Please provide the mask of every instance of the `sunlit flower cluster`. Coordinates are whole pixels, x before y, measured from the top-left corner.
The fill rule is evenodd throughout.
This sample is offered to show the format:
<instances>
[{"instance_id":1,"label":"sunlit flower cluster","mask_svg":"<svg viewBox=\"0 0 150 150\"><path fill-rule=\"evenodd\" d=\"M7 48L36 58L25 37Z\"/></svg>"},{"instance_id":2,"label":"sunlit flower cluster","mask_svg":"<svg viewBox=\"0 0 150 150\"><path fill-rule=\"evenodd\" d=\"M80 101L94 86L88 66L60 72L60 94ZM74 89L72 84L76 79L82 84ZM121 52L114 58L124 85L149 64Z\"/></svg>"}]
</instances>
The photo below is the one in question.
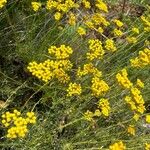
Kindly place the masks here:
<instances>
[{"instance_id":1,"label":"sunlit flower cluster","mask_svg":"<svg viewBox=\"0 0 150 150\"><path fill-rule=\"evenodd\" d=\"M47 10L52 11L50 10L55 10L55 12L54 16L56 20L60 20L63 16L65 13L69 12L70 9L79 7L79 5L72 0L64 0L66 1L61 0L57 1L58 0L48 0L46 6Z\"/></svg>"},{"instance_id":2,"label":"sunlit flower cluster","mask_svg":"<svg viewBox=\"0 0 150 150\"><path fill-rule=\"evenodd\" d=\"M102 98L101 98L98 103L98 107L101 111L101 112L104 116L108 117L110 113L110 103L109 105L108 99Z\"/></svg>"},{"instance_id":3,"label":"sunlit flower cluster","mask_svg":"<svg viewBox=\"0 0 150 150\"><path fill-rule=\"evenodd\" d=\"M115 42L111 39L107 39L105 42L105 46L106 50L111 51L113 52L117 50L116 45L115 47Z\"/></svg>"},{"instance_id":4,"label":"sunlit flower cluster","mask_svg":"<svg viewBox=\"0 0 150 150\"><path fill-rule=\"evenodd\" d=\"M90 9L91 8L91 4L90 4L89 0L82 0L82 3L86 9Z\"/></svg>"},{"instance_id":5,"label":"sunlit flower cluster","mask_svg":"<svg viewBox=\"0 0 150 150\"><path fill-rule=\"evenodd\" d=\"M127 129L127 132L132 135L135 135L135 126L133 125L129 125Z\"/></svg>"},{"instance_id":6,"label":"sunlit flower cluster","mask_svg":"<svg viewBox=\"0 0 150 150\"><path fill-rule=\"evenodd\" d=\"M68 17L69 19L68 20L68 24L71 25L75 25L76 23L76 17L74 13L70 12Z\"/></svg>"},{"instance_id":7,"label":"sunlit flower cluster","mask_svg":"<svg viewBox=\"0 0 150 150\"><path fill-rule=\"evenodd\" d=\"M89 40L88 44L89 42L89 52L87 54L87 59L91 60L98 59L102 59L105 52L104 51L103 47L102 46L102 42L100 40L96 39L93 39Z\"/></svg>"},{"instance_id":8,"label":"sunlit flower cluster","mask_svg":"<svg viewBox=\"0 0 150 150\"><path fill-rule=\"evenodd\" d=\"M123 22L119 21L121 20L115 19L113 21L118 27L122 27L123 26Z\"/></svg>"},{"instance_id":9,"label":"sunlit flower cluster","mask_svg":"<svg viewBox=\"0 0 150 150\"><path fill-rule=\"evenodd\" d=\"M68 88L67 91L68 92L67 96L77 95L81 95L82 89L80 84L74 83L70 83Z\"/></svg>"},{"instance_id":10,"label":"sunlit flower cluster","mask_svg":"<svg viewBox=\"0 0 150 150\"><path fill-rule=\"evenodd\" d=\"M150 150L150 144L149 143L145 143L145 150Z\"/></svg>"},{"instance_id":11,"label":"sunlit flower cluster","mask_svg":"<svg viewBox=\"0 0 150 150\"><path fill-rule=\"evenodd\" d=\"M119 29L116 28L113 30L114 36L119 37L121 37L123 34L123 32Z\"/></svg>"},{"instance_id":12,"label":"sunlit flower cluster","mask_svg":"<svg viewBox=\"0 0 150 150\"><path fill-rule=\"evenodd\" d=\"M3 6L4 7L7 2L7 0L0 0L0 10Z\"/></svg>"},{"instance_id":13,"label":"sunlit flower cluster","mask_svg":"<svg viewBox=\"0 0 150 150\"><path fill-rule=\"evenodd\" d=\"M80 36L85 35L86 35L86 30L82 27L78 27L77 31L79 35L82 35Z\"/></svg>"},{"instance_id":14,"label":"sunlit flower cluster","mask_svg":"<svg viewBox=\"0 0 150 150\"><path fill-rule=\"evenodd\" d=\"M126 38L127 42L133 44L137 43L137 38L135 37L129 36L131 37L128 37Z\"/></svg>"},{"instance_id":15,"label":"sunlit flower cluster","mask_svg":"<svg viewBox=\"0 0 150 150\"><path fill-rule=\"evenodd\" d=\"M134 27L133 26L132 31L133 33L138 34L140 33L138 32L140 32L138 28Z\"/></svg>"},{"instance_id":16,"label":"sunlit flower cluster","mask_svg":"<svg viewBox=\"0 0 150 150\"><path fill-rule=\"evenodd\" d=\"M150 49L146 48L142 51L139 51L139 56L135 58L130 60L131 66L136 67L141 67L139 68L144 67L150 65Z\"/></svg>"},{"instance_id":17,"label":"sunlit flower cluster","mask_svg":"<svg viewBox=\"0 0 150 150\"><path fill-rule=\"evenodd\" d=\"M106 93L110 88L108 84L103 80L98 77L93 77L92 80L92 87L91 85L92 94L97 97L105 95Z\"/></svg>"},{"instance_id":18,"label":"sunlit flower cluster","mask_svg":"<svg viewBox=\"0 0 150 150\"><path fill-rule=\"evenodd\" d=\"M150 115L146 115L146 122L149 123L150 123Z\"/></svg>"},{"instance_id":19,"label":"sunlit flower cluster","mask_svg":"<svg viewBox=\"0 0 150 150\"><path fill-rule=\"evenodd\" d=\"M88 110L84 113L84 119L91 122L92 121L94 121L93 116L94 118L94 113Z\"/></svg>"},{"instance_id":20,"label":"sunlit flower cluster","mask_svg":"<svg viewBox=\"0 0 150 150\"><path fill-rule=\"evenodd\" d=\"M145 110L145 108L144 103L145 103L140 91L138 88L132 87L131 90L131 96L127 96L126 95L125 100L127 103L128 104L130 105L131 110L137 113L143 114Z\"/></svg>"},{"instance_id":21,"label":"sunlit flower cluster","mask_svg":"<svg viewBox=\"0 0 150 150\"><path fill-rule=\"evenodd\" d=\"M41 3L39 2L32 2L31 4L34 11L38 11L40 9L41 5Z\"/></svg>"},{"instance_id":22,"label":"sunlit flower cluster","mask_svg":"<svg viewBox=\"0 0 150 150\"><path fill-rule=\"evenodd\" d=\"M90 74L91 74L96 77L101 77L102 76L102 72L100 71L95 67L94 66L92 63L87 63L89 64L84 64L84 66L82 70L81 71L81 67L78 68L77 72L77 76L80 77Z\"/></svg>"},{"instance_id":23,"label":"sunlit flower cluster","mask_svg":"<svg viewBox=\"0 0 150 150\"><path fill-rule=\"evenodd\" d=\"M122 141L118 141L120 142L117 142L109 146L109 150L125 150L126 148L126 147Z\"/></svg>"},{"instance_id":24,"label":"sunlit flower cluster","mask_svg":"<svg viewBox=\"0 0 150 150\"><path fill-rule=\"evenodd\" d=\"M107 5L102 1L104 0L96 0L96 4L95 5L98 9L103 11L107 13L108 12L108 8Z\"/></svg>"},{"instance_id":25,"label":"sunlit flower cluster","mask_svg":"<svg viewBox=\"0 0 150 150\"><path fill-rule=\"evenodd\" d=\"M16 110L14 110L13 113L7 112L2 115L2 123L7 129L7 133L6 137L9 138L13 139L17 138L21 138L25 137L28 131L28 127L27 129L28 124L35 124L36 122L36 117L34 113L35 112L28 112L26 113L26 117L22 117L20 112Z\"/></svg>"},{"instance_id":26,"label":"sunlit flower cluster","mask_svg":"<svg viewBox=\"0 0 150 150\"><path fill-rule=\"evenodd\" d=\"M142 15L141 18L141 20L144 26L144 31L146 32L150 32L150 23L149 19L150 21L150 16L149 15L145 16Z\"/></svg>"},{"instance_id":27,"label":"sunlit flower cluster","mask_svg":"<svg viewBox=\"0 0 150 150\"><path fill-rule=\"evenodd\" d=\"M61 47L51 46L50 47L48 50L49 54L53 56L54 55L56 59L65 59L69 57L73 52L72 48L68 46L63 45L59 46Z\"/></svg>"},{"instance_id":28,"label":"sunlit flower cluster","mask_svg":"<svg viewBox=\"0 0 150 150\"><path fill-rule=\"evenodd\" d=\"M72 53L74 51L68 46L62 45L58 48L55 46L51 46L48 50L49 54L55 57L57 59L55 60L48 59L42 63L38 63L34 61L29 63L29 64L27 68L32 74L34 76L35 76L45 82L47 82L53 79L54 78L58 79L61 83L65 83L69 81L70 79L69 75L67 74L67 70L68 71L72 68L72 64L68 58Z\"/></svg>"},{"instance_id":29,"label":"sunlit flower cluster","mask_svg":"<svg viewBox=\"0 0 150 150\"><path fill-rule=\"evenodd\" d=\"M47 82L53 79L54 78L56 78L63 83L67 82L71 79L70 78L66 72L67 71L71 69L72 67L72 65L70 61L68 60L54 60L56 61L52 60L49 59L43 62L44 63L39 63L38 65L38 63L34 61L35 62L30 62L27 68L28 68L29 72L31 72L33 76L35 76L45 82Z\"/></svg>"},{"instance_id":30,"label":"sunlit flower cluster","mask_svg":"<svg viewBox=\"0 0 150 150\"><path fill-rule=\"evenodd\" d=\"M120 74L119 72L116 76L116 78L119 84L123 86L123 87L128 89L132 87L130 86L134 85L132 83L128 78L128 74L126 69L122 69Z\"/></svg>"}]
</instances>

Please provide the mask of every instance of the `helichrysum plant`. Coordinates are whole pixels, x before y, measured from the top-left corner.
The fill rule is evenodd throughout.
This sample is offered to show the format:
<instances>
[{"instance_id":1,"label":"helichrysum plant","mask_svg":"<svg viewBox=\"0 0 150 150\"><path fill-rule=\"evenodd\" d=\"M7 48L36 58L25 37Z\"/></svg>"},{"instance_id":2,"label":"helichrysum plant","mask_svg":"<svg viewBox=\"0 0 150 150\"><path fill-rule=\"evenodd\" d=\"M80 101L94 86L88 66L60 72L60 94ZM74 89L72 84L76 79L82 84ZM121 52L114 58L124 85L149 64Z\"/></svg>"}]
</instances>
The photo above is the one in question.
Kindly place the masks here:
<instances>
[{"instance_id":1,"label":"helichrysum plant","mask_svg":"<svg viewBox=\"0 0 150 150\"><path fill-rule=\"evenodd\" d=\"M29 149L33 147L36 149L56 149L60 150L75 149L95 149L123 150L127 149L144 150L150 150L149 137L150 116L149 111L149 84L150 80L149 76L150 58L150 43L149 39L150 25L150 10L149 6L145 6L145 12L139 17L134 18L124 15L120 16L116 14L112 16L114 10L103 0L82 0L78 1L72 0L53 0L22 2L16 2L11 8L18 6L16 17L11 17L13 14L9 8L11 4L5 0L0 0L0 8L6 21L10 25L10 29L13 33L13 39L9 41L9 46L14 46L15 52L24 63L23 68L25 76L21 76L18 84L23 83L13 94L8 96L8 100L5 102L10 102L8 109L11 108L11 104L21 106L20 110L25 109L29 110L32 106L32 111L25 114L15 109L12 113L8 111L2 111L2 118L1 122L4 132L3 134L7 141L12 141L12 148L21 148ZM24 16L23 23L17 22L14 18L20 16ZM23 96L22 101L12 101L16 94L16 97ZM19 78L13 79L4 75L13 82ZM39 116L37 120L34 109ZM19 62L19 60L14 60L14 64ZM29 6L28 9L20 9ZM16 43L11 44L12 41Z\"/></svg>"}]
</instances>

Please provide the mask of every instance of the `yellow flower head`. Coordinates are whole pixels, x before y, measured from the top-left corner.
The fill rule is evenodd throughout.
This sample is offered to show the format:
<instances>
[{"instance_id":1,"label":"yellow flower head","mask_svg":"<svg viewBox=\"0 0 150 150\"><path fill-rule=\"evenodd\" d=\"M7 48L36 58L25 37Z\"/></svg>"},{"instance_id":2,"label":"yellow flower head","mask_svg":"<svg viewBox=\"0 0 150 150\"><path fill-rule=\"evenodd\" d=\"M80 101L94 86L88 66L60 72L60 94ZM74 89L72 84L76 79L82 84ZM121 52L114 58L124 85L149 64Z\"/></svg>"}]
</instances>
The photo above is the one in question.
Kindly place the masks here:
<instances>
[{"instance_id":1,"label":"yellow flower head","mask_svg":"<svg viewBox=\"0 0 150 150\"><path fill-rule=\"evenodd\" d=\"M135 135L135 129L134 125L129 125L128 129L127 127L127 132L132 135Z\"/></svg>"},{"instance_id":2,"label":"yellow flower head","mask_svg":"<svg viewBox=\"0 0 150 150\"><path fill-rule=\"evenodd\" d=\"M92 94L97 97L105 95L106 93L109 89L109 87L107 83L103 80L99 79L99 77L93 77L92 80L92 87L91 85Z\"/></svg>"},{"instance_id":3,"label":"yellow flower head","mask_svg":"<svg viewBox=\"0 0 150 150\"><path fill-rule=\"evenodd\" d=\"M68 23L71 25L75 25L76 21L76 17L75 14L71 13L69 15Z\"/></svg>"},{"instance_id":4,"label":"yellow flower head","mask_svg":"<svg viewBox=\"0 0 150 150\"><path fill-rule=\"evenodd\" d=\"M59 21L61 19L62 15L60 12L56 12L54 15L55 20Z\"/></svg>"},{"instance_id":5,"label":"yellow flower head","mask_svg":"<svg viewBox=\"0 0 150 150\"><path fill-rule=\"evenodd\" d=\"M133 29L132 27L132 32L138 34L139 34L139 29L134 27Z\"/></svg>"},{"instance_id":6,"label":"yellow flower head","mask_svg":"<svg viewBox=\"0 0 150 150\"><path fill-rule=\"evenodd\" d=\"M7 129L8 127L7 132L7 133L6 137L11 139L20 138L24 138L26 135L28 131L27 126L29 124L35 124L36 122L36 117L34 113L35 112L27 112L26 117L21 117L21 113L17 110L14 110L13 113L7 112L6 113L2 115L3 121L2 119L2 123Z\"/></svg>"},{"instance_id":7,"label":"yellow flower head","mask_svg":"<svg viewBox=\"0 0 150 150\"><path fill-rule=\"evenodd\" d=\"M139 79L137 79L137 83L136 83L138 87L143 88L144 88L144 83Z\"/></svg>"},{"instance_id":8,"label":"yellow flower head","mask_svg":"<svg viewBox=\"0 0 150 150\"><path fill-rule=\"evenodd\" d=\"M139 114L135 113L133 117L134 120L137 121L139 120L140 116Z\"/></svg>"},{"instance_id":9,"label":"yellow flower head","mask_svg":"<svg viewBox=\"0 0 150 150\"><path fill-rule=\"evenodd\" d=\"M124 34L123 33L122 31L118 29L114 29L113 32L115 36L120 37Z\"/></svg>"},{"instance_id":10,"label":"yellow flower head","mask_svg":"<svg viewBox=\"0 0 150 150\"><path fill-rule=\"evenodd\" d=\"M90 9L91 7L90 2L87 0L82 0L82 3L86 9Z\"/></svg>"},{"instance_id":11,"label":"yellow flower head","mask_svg":"<svg viewBox=\"0 0 150 150\"><path fill-rule=\"evenodd\" d=\"M39 2L32 2L31 4L34 11L38 11L40 9L41 5L41 3Z\"/></svg>"},{"instance_id":12,"label":"yellow flower head","mask_svg":"<svg viewBox=\"0 0 150 150\"><path fill-rule=\"evenodd\" d=\"M111 39L107 39L105 42L105 47L108 51L112 51L113 52L117 50L117 49L113 40Z\"/></svg>"},{"instance_id":13,"label":"yellow flower head","mask_svg":"<svg viewBox=\"0 0 150 150\"><path fill-rule=\"evenodd\" d=\"M119 27L122 27L123 26L123 22L119 21L121 20L116 19L112 21Z\"/></svg>"},{"instance_id":14,"label":"yellow flower head","mask_svg":"<svg viewBox=\"0 0 150 150\"><path fill-rule=\"evenodd\" d=\"M108 99L101 98L98 103L98 108L102 109L101 110L101 112L104 116L108 117L110 113L110 105L108 101Z\"/></svg>"},{"instance_id":15,"label":"yellow flower head","mask_svg":"<svg viewBox=\"0 0 150 150\"><path fill-rule=\"evenodd\" d=\"M96 39L90 39L88 43L89 43L89 52L87 54L87 59L92 60L97 59L95 58L99 59L103 59L102 58L105 52L104 51L102 46L102 42L100 40Z\"/></svg>"},{"instance_id":16,"label":"yellow flower head","mask_svg":"<svg viewBox=\"0 0 150 150\"><path fill-rule=\"evenodd\" d=\"M103 11L107 13L108 12L108 8L107 5L102 1L104 0L96 0L96 4L95 5L98 9Z\"/></svg>"},{"instance_id":17,"label":"yellow flower head","mask_svg":"<svg viewBox=\"0 0 150 150\"><path fill-rule=\"evenodd\" d=\"M149 143L145 143L145 150L150 150L150 144Z\"/></svg>"},{"instance_id":18,"label":"yellow flower head","mask_svg":"<svg viewBox=\"0 0 150 150\"><path fill-rule=\"evenodd\" d=\"M88 109L87 112L84 113L84 119L91 122L92 121L93 121L94 114L90 111Z\"/></svg>"},{"instance_id":19,"label":"yellow flower head","mask_svg":"<svg viewBox=\"0 0 150 150\"><path fill-rule=\"evenodd\" d=\"M127 37L126 39L128 43L132 43L133 44L137 43L137 38L135 37Z\"/></svg>"},{"instance_id":20,"label":"yellow flower head","mask_svg":"<svg viewBox=\"0 0 150 150\"><path fill-rule=\"evenodd\" d=\"M109 150L125 150L126 148L126 147L122 141L118 142L117 142L109 146Z\"/></svg>"},{"instance_id":21,"label":"yellow flower head","mask_svg":"<svg viewBox=\"0 0 150 150\"><path fill-rule=\"evenodd\" d=\"M82 91L81 86L80 84L74 83L70 83L68 88L67 91L68 92L67 96L78 95L80 95Z\"/></svg>"},{"instance_id":22,"label":"yellow flower head","mask_svg":"<svg viewBox=\"0 0 150 150\"><path fill-rule=\"evenodd\" d=\"M146 115L146 122L149 123L150 123L150 115Z\"/></svg>"},{"instance_id":23,"label":"yellow flower head","mask_svg":"<svg viewBox=\"0 0 150 150\"><path fill-rule=\"evenodd\" d=\"M0 10L3 6L4 8L4 6L7 2L7 0L0 0Z\"/></svg>"},{"instance_id":24,"label":"yellow flower head","mask_svg":"<svg viewBox=\"0 0 150 150\"><path fill-rule=\"evenodd\" d=\"M48 51L50 55L54 55L57 59L65 59L69 57L73 52L72 48L70 46L62 45L60 47L52 46L49 47Z\"/></svg>"},{"instance_id":25,"label":"yellow flower head","mask_svg":"<svg viewBox=\"0 0 150 150\"><path fill-rule=\"evenodd\" d=\"M85 35L86 35L86 30L82 27L78 27L77 31L79 35L82 35L80 36Z\"/></svg>"},{"instance_id":26,"label":"yellow flower head","mask_svg":"<svg viewBox=\"0 0 150 150\"><path fill-rule=\"evenodd\" d=\"M123 86L123 87L128 89L132 87L133 83L132 85L132 82L128 79L127 74L128 76L127 71L126 69L122 69L120 74L119 72L116 76L116 78L119 84Z\"/></svg>"},{"instance_id":27,"label":"yellow flower head","mask_svg":"<svg viewBox=\"0 0 150 150\"><path fill-rule=\"evenodd\" d=\"M101 35L104 31L102 27L98 27L97 32L101 33Z\"/></svg>"}]
</instances>

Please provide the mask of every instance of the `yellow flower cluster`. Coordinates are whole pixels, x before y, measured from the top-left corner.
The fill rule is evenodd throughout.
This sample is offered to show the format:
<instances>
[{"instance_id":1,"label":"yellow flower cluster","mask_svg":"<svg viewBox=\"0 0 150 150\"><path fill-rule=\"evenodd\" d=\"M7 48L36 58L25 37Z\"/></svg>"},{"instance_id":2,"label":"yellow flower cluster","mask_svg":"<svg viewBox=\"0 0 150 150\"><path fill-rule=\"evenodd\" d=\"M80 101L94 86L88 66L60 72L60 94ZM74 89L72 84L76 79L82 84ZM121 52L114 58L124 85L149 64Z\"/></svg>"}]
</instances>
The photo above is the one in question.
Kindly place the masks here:
<instances>
[{"instance_id":1,"label":"yellow flower cluster","mask_svg":"<svg viewBox=\"0 0 150 150\"><path fill-rule=\"evenodd\" d=\"M124 34L123 33L122 31L118 29L115 29L113 30L114 36L119 37L120 37Z\"/></svg>"},{"instance_id":2,"label":"yellow flower cluster","mask_svg":"<svg viewBox=\"0 0 150 150\"><path fill-rule=\"evenodd\" d=\"M110 103L109 105L108 99L102 98L101 98L98 103L98 107L101 111L101 112L104 116L108 117L110 113Z\"/></svg>"},{"instance_id":3,"label":"yellow flower cluster","mask_svg":"<svg viewBox=\"0 0 150 150\"><path fill-rule=\"evenodd\" d=\"M97 97L105 95L105 94L109 89L109 87L107 83L103 80L98 77L93 77L92 80L92 87L91 85L92 94Z\"/></svg>"},{"instance_id":4,"label":"yellow flower cluster","mask_svg":"<svg viewBox=\"0 0 150 150\"><path fill-rule=\"evenodd\" d=\"M95 67L94 66L92 63L87 63L89 64L84 64L83 70L81 70L80 66L77 71L77 76L80 77L84 76L88 74L91 74L96 77L101 77L102 76L102 72L100 71Z\"/></svg>"},{"instance_id":5,"label":"yellow flower cluster","mask_svg":"<svg viewBox=\"0 0 150 150\"><path fill-rule=\"evenodd\" d=\"M134 35L138 35L140 31L139 30L138 28L134 27L131 29L131 33L133 33L127 37L126 36L126 40L129 44L133 44L137 43L138 39L138 37Z\"/></svg>"},{"instance_id":6,"label":"yellow flower cluster","mask_svg":"<svg viewBox=\"0 0 150 150\"><path fill-rule=\"evenodd\" d=\"M150 16L149 15L147 16L141 16L141 19L144 25L144 31L146 32L150 32L150 23L149 19L150 21Z\"/></svg>"},{"instance_id":7,"label":"yellow flower cluster","mask_svg":"<svg viewBox=\"0 0 150 150\"><path fill-rule=\"evenodd\" d=\"M146 115L146 122L149 123L150 123L150 115Z\"/></svg>"},{"instance_id":8,"label":"yellow flower cluster","mask_svg":"<svg viewBox=\"0 0 150 150\"><path fill-rule=\"evenodd\" d=\"M17 138L21 138L25 137L25 136L28 131L28 127L27 129L28 124L35 124L36 122L36 117L34 113L35 112L27 112L26 116L25 118L21 117L21 113L19 111L15 110L14 109L13 113L7 112L6 113L2 115L2 123L6 128L10 127L7 131L7 138L9 138L13 139L19 137Z\"/></svg>"},{"instance_id":9,"label":"yellow flower cluster","mask_svg":"<svg viewBox=\"0 0 150 150\"><path fill-rule=\"evenodd\" d=\"M82 27L78 27L77 31L79 35L82 35L80 36L85 35L86 35L86 30Z\"/></svg>"},{"instance_id":10,"label":"yellow flower cluster","mask_svg":"<svg viewBox=\"0 0 150 150\"><path fill-rule=\"evenodd\" d=\"M144 67L150 65L150 49L146 48L142 51L139 51L139 56L135 58L130 60L131 66L134 67Z\"/></svg>"},{"instance_id":11,"label":"yellow flower cluster","mask_svg":"<svg viewBox=\"0 0 150 150\"><path fill-rule=\"evenodd\" d=\"M69 81L70 79L70 78L66 72L64 71L67 71L71 69L72 67L72 65L70 61L68 60L54 60L56 61L52 60L49 59L43 62L44 63L39 63L39 64L34 61L35 62L30 62L27 68L29 71L30 72L31 72L33 76L35 76L45 82L47 82L54 78L57 78L60 82L65 83Z\"/></svg>"},{"instance_id":12,"label":"yellow flower cluster","mask_svg":"<svg viewBox=\"0 0 150 150\"><path fill-rule=\"evenodd\" d=\"M126 148L126 147L122 141L118 141L120 142L117 142L109 146L109 150L125 150Z\"/></svg>"},{"instance_id":13,"label":"yellow flower cluster","mask_svg":"<svg viewBox=\"0 0 150 150\"><path fill-rule=\"evenodd\" d=\"M68 92L67 96L78 95L80 95L82 91L81 86L80 84L74 83L70 83L68 88L67 91Z\"/></svg>"},{"instance_id":14,"label":"yellow flower cluster","mask_svg":"<svg viewBox=\"0 0 150 150\"><path fill-rule=\"evenodd\" d=\"M68 22L68 24L72 25L72 26L76 24L76 18L75 14L71 12L70 14L69 12L69 16L67 17L69 17Z\"/></svg>"},{"instance_id":15,"label":"yellow flower cluster","mask_svg":"<svg viewBox=\"0 0 150 150\"><path fill-rule=\"evenodd\" d=\"M60 19L63 15L65 13L69 12L70 9L79 7L79 5L72 0L64 0L66 1L62 0L48 0L46 4L46 8L49 10L56 10L56 12L54 16L56 20L60 20Z\"/></svg>"},{"instance_id":16,"label":"yellow flower cluster","mask_svg":"<svg viewBox=\"0 0 150 150\"><path fill-rule=\"evenodd\" d=\"M115 19L113 21L118 27L122 27L123 26L123 22L119 21L121 20Z\"/></svg>"},{"instance_id":17,"label":"yellow flower cluster","mask_svg":"<svg viewBox=\"0 0 150 150\"><path fill-rule=\"evenodd\" d=\"M102 27L98 27L97 32L101 34L104 32L103 28Z\"/></svg>"},{"instance_id":18,"label":"yellow flower cluster","mask_svg":"<svg viewBox=\"0 0 150 150\"><path fill-rule=\"evenodd\" d=\"M133 84L131 83L127 76L128 76L128 74L126 70L127 69L122 69L120 74L119 72L116 76L116 78L119 84L123 86L123 87L128 89L132 87Z\"/></svg>"},{"instance_id":19,"label":"yellow flower cluster","mask_svg":"<svg viewBox=\"0 0 150 150\"><path fill-rule=\"evenodd\" d=\"M62 45L61 46L57 48L56 46L51 46L48 50L48 51L50 55L54 55L56 58L57 59L65 59L69 57L73 52L72 48L68 46Z\"/></svg>"},{"instance_id":20,"label":"yellow flower cluster","mask_svg":"<svg viewBox=\"0 0 150 150\"><path fill-rule=\"evenodd\" d=\"M110 24L105 18L102 14L98 13L94 13L92 17L91 16L91 20L96 28L97 25L102 25L107 27L107 26L111 25Z\"/></svg>"},{"instance_id":21,"label":"yellow flower cluster","mask_svg":"<svg viewBox=\"0 0 150 150\"><path fill-rule=\"evenodd\" d=\"M149 143L145 143L145 150L150 150L150 144Z\"/></svg>"},{"instance_id":22,"label":"yellow flower cluster","mask_svg":"<svg viewBox=\"0 0 150 150\"><path fill-rule=\"evenodd\" d=\"M95 121L93 120L94 114L94 113L88 110L86 110L88 111L84 113L84 119L91 122L91 121Z\"/></svg>"},{"instance_id":23,"label":"yellow flower cluster","mask_svg":"<svg viewBox=\"0 0 150 150\"><path fill-rule=\"evenodd\" d=\"M31 2L32 7L34 11L38 11L40 9L41 5L41 3L39 2Z\"/></svg>"},{"instance_id":24,"label":"yellow flower cluster","mask_svg":"<svg viewBox=\"0 0 150 150\"><path fill-rule=\"evenodd\" d=\"M138 34L139 34L139 29L135 27L131 29L133 33Z\"/></svg>"},{"instance_id":25,"label":"yellow flower cluster","mask_svg":"<svg viewBox=\"0 0 150 150\"><path fill-rule=\"evenodd\" d=\"M106 50L111 51L113 52L117 50L117 49L113 40L111 39L107 39L105 42L105 46Z\"/></svg>"},{"instance_id":26,"label":"yellow flower cluster","mask_svg":"<svg viewBox=\"0 0 150 150\"><path fill-rule=\"evenodd\" d=\"M102 42L100 40L96 39L91 39L88 41L89 45L89 51L91 51L87 53L87 59L92 60L97 59L95 58L99 59L103 59L102 58L104 54L104 51L102 46Z\"/></svg>"},{"instance_id":27,"label":"yellow flower cluster","mask_svg":"<svg viewBox=\"0 0 150 150\"><path fill-rule=\"evenodd\" d=\"M97 108L94 113L88 110L86 110L88 111L84 113L84 119L91 122L94 122L94 117L100 117L102 115L106 117L108 117L110 113L110 105L108 101L108 99L102 98L101 98L97 104L98 105Z\"/></svg>"},{"instance_id":28,"label":"yellow flower cluster","mask_svg":"<svg viewBox=\"0 0 150 150\"><path fill-rule=\"evenodd\" d=\"M107 5L102 1L104 0L96 0L96 4L95 5L98 9L103 11L107 13L108 12L108 8Z\"/></svg>"},{"instance_id":29,"label":"yellow flower cluster","mask_svg":"<svg viewBox=\"0 0 150 150\"><path fill-rule=\"evenodd\" d=\"M144 88L144 83L139 79L137 79L136 85L140 88Z\"/></svg>"},{"instance_id":30,"label":"yellow flower cluster","mask_svg":"<svg viewBox=\"0 0 150 150\"><path fill-rule=\"evenodd\" d=\"M0 10L3 6L4 8L4 6L7 2L7 0L0 0Z\"/></svg>"},{"instance_id":31,"label":"yellow flower cluster","mask_svg":"<svg viewBox=\"0 0 150 150\"><path fill-rule=\"evenodd\" d=\"M131 90L131 96L127 96L126 95L125 100L127 103L128 104L130 105L131 110L137 113L143 114L145 110L145 108L144 103L145 103L140 91L138 88L132 87Z\"/></svg>"},{"instance_id":32,"label":"yellow flower cluster","mask_svg":"<svg viewBox=\"0 0 150 150\"><path fill-rule=\"evenodd\" d=\"M132 37L127 37L126 39L128 43L134 44L137 43L137 38L135 37L130 36Z\"/></svg>"},{"instance_id":33,"label":"yellow flower cluster","mask_svg":"<svg viewBox=\"0 0 150 150\"><path fill-rule=\"evenodd\" d=\"M86 9L90 9L91 7L91 5L89 1L87 0L82 0L82 3Z\"/></svg>"},{"instance_id":34,"label":"yellow flower cluster","mask_svg":"<svg viewBox=\"0 0 150 150\"><path fill-rule=\"evenodd\" d=\"M59 21L61 19L62 15L60 12L56 12L54 15L55 20Z\"/></svg>"},{"instance_id":35,"label":"yellow flower cluster","mask_svg":"<svg viewBox=\"0 0 150 150\"><path fill-rule=\"evenodd\" d=\"M135 126L133 125L129 125L127 129L127 132L132 135L134 136L135 134Z\"/></svg>"},{"instance_id":36,"label":"yellow flower cluster","mask_svg":"<svg viewBox=\"0 0 150 150\"><path fill-rule=\"evenodd\" d=\"M99 109L96 109L94 113L88 110L84 113L84 119L91 122L94 122L94 117L100 117L101 115L101 113Z\"/></svg>"},{"instance_id":37,"label":"yellow flower cluster","mask_svg":"<svg viewBox=\"0 0 150 150\"><path fill-rule=\"evenodd\" d=\"M52 60L48 59L42 63L38 63L34 61L35 62L30 62L27 68L32 74L33 75L45 82L47 82L54 78L58 79L61 83L65 83L69 81L70 79L70 78L66 72L67 71L68 71L72 68L72 64L71 63L68 59L68 58L73 52L72 48L68 46L62 45L61 46L57 48L56 46L51 46L48 50L49 54L55 57L56 59L57 60Z\"/></svg>"},{"instance_id":38,"label":"yellow flower cluster","mask_svg":"<svg viewBox=\"0 0 150 150\"><path fill-rule=\"evenodd\" d=\"M148 27L150 27L150 20L149 22L150 17L141 16L141 19L144 25Z\"/></svg>"}]
</instances>

